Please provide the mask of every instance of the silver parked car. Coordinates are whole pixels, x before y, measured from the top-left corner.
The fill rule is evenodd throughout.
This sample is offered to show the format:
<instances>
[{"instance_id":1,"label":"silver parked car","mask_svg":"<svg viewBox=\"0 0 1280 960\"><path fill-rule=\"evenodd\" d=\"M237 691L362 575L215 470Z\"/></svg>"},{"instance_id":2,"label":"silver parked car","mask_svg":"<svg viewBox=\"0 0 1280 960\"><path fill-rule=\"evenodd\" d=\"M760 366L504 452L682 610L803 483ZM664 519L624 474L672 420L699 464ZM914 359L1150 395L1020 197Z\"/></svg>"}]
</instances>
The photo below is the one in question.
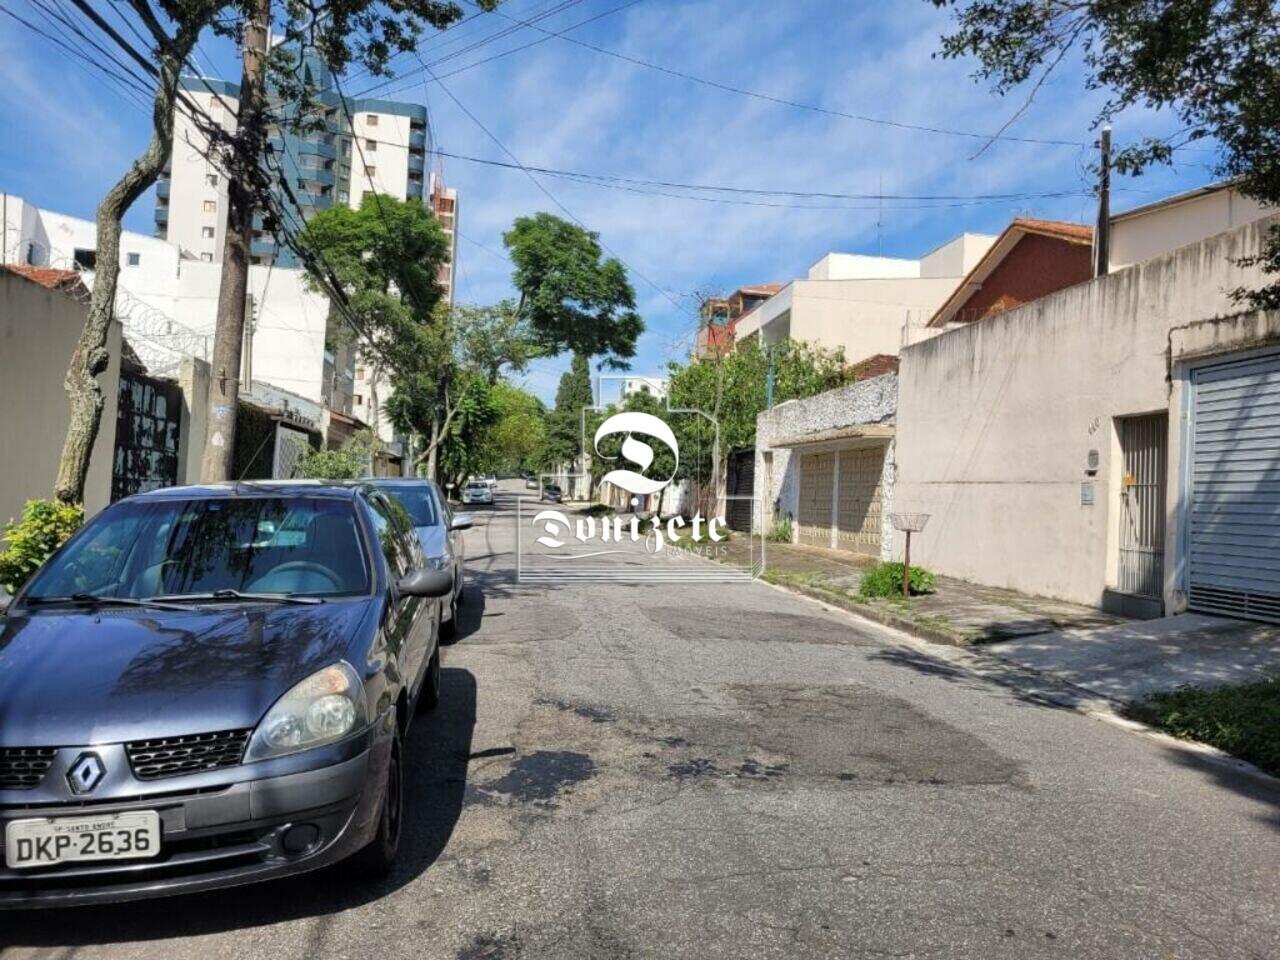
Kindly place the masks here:
<instances>
[{"instance_id":1,"label":"silver parked car","mask_svg":"<svg viewBox=\"0 0 1280 960\"><path fill-rule=\"evenodd\" d=\"M464 598L465 553L463 539L459 534L473 525L474 517L467 513L453 514L439 486L432 481L415 478L379 478L366 483L393 496L404 508L416 529L423 554L432 569L453 571L453 586L442 611L442 636L447 642L456 636L457 611Z\"/></svg>"}]
</instances>

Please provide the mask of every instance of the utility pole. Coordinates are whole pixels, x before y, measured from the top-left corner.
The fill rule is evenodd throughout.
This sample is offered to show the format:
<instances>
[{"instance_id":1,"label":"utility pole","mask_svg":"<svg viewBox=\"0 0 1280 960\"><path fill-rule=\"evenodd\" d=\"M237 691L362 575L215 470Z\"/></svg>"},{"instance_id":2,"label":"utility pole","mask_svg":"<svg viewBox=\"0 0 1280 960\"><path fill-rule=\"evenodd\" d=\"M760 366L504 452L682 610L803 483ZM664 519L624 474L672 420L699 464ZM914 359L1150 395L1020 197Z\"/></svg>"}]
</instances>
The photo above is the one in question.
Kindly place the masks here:
<instances>
[{"instance_id":1,"label":"utility pole","mask_svg":"<svg viewBox=\"0 0 1280 960\"><path fill-rule=\"evenodd\" d=\"M1107 275L1109 268L1110 213L1111 128L1108 124L1101 130L1100 151L1100 168L1098 212L1094 235L1094 277Z\"/></svg>"},{"instance_id":2,"label":"utility pole","mask_svg":"<svg viewBox=\"0 0 1280 960\"><path fill-rule=\"evenodd\" d=\"M234 150L229 164L228 211L211 367L212 382L210 390L206 442L202 460L201 479L205 482L225 481L232 478L247 296L254 188L265 141L266 110L265 81L271 11L270 0L253 0L251 14L245 25L242 56L242 73Z\"/></svg>"}]
</instances>

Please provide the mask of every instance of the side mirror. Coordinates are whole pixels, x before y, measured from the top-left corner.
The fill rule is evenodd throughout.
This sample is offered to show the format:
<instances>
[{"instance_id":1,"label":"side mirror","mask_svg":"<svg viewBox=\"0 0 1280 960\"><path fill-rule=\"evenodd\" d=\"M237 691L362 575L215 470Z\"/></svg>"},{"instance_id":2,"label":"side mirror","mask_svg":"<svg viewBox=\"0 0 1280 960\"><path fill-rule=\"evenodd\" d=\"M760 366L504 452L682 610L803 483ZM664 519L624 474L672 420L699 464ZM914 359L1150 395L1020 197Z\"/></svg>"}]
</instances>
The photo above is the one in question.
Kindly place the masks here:
<instances>
[{"instance_id":1,"label":"side mirror","mask_svg":"<svg viewBox=\"0 0 1280 960\"><path fill-rule=\"evenodd\" d=\"M436 598L443 597L451 591L453 583L452 571L446 570L434 570L422 568L405 575L398 583L398 590L402 595L427 598Z\"/></svg>"},{"instance_id":2,"label":"side mirror","mask_svg":"<svg viewBox=\"0 0 1280 960\"><path fill-rule=\"evenodd\" d=\"M454 516L450 525L450 530L465 530L473 527L475 519L474 514L470 513L459 513Z\"/></svg>"}]
</instances>

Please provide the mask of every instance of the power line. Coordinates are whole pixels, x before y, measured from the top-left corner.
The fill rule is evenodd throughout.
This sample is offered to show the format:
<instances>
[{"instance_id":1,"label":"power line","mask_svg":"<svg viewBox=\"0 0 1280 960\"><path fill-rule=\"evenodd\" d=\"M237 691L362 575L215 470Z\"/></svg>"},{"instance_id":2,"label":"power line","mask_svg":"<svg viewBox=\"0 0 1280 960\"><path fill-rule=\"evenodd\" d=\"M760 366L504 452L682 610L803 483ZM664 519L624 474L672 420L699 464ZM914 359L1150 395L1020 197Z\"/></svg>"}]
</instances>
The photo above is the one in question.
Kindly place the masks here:
<instances>
[{"instance_id":1,"label":"power line","mask_svg":"<svg viewBox=\"0 0 1280 960\"><path fill-rule=\"evenodd\" d=\"M574 179L586 182L598 181L628 185L747 195L772 196L807 199L934 201L1001 201L1031 199L1046 199L1077 195L1079 191L1060 191L1036 193L973 194L967 195L921 194L848 193L782 190L770 188L752 188L710 184L697 184L627 177L541 167L515 162L507 162L436 150L437 155L466 162Z\"/></svg>"},{"instance_id":2,"label":"power line","mask_svg":"<svg viewBox=\"0 0 1280 960\"><path fill-rule=\"evenodd\" d=\"M486 134L529 178L540 191L567 216L586 231L591 229L552 194L503 142L484 125L452 92L445 84L439 81L431 67L419 58L424 70L428 72L454 104ZM670 293L633 266L600 239L600 246L619 260L631 272L640 278L675 306L677 310L684 310Z\"/></svg>"}]
</instances>

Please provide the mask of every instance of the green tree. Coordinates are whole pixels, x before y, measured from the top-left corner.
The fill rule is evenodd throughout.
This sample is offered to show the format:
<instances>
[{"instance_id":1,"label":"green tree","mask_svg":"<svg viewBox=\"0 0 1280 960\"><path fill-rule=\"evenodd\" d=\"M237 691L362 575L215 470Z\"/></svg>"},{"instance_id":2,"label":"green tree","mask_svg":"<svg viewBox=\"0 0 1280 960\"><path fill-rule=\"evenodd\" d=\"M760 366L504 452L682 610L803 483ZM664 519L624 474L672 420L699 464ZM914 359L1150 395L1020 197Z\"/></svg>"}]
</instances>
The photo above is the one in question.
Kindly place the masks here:
<instances>
[{"instance_id":1,"label":"green tree","mask_svg":"<svg viewBox=\"0 0 1280 960\"><path fill-rule=\"evenodd\" d=\"M369 476L373 449L373 435L368 430L356 433L347 444L337 450L309 448L298 460L295 466L295 476L307 479L334 480L346 480Z\"/></svg>"},{"instance_id":2,"label":"green tree","mask_svg":"<svg viewBox=\"0 0 1280 960\"><path fill-rule=\"evenodd\" d=\"M499 381L492 389L491 400L496 412L496 420L487 429L480 445L480 456L483 470L499 473L515 473L536 461L546 442L546 410L539 399L526 391L509 383Z\"/></svg>"},{"instance_id":3,"label":"green tree","mask_svg":"<svg viewBox=\"0 0 1280 960\"><path fill-rule=\"evenodd\" d=\"M625 369L645 325L636 310L635 294L623 264L615 258L604 258L597 234L545 212L517 219L503 238L515 267L512 282L519 294L517 315L527 322L542 354L555 355L568 350L586 357L598 357L602 365L611 369Z\"/></svg>"},{"instance_id":4,"label":"green tree","mask_svg":"<svg viewBox=\"0 0 1280 960\"><path fill-rule=\"evenodd\" d=\"M936 6L953 8L956 30L942 39L942 55L951 58L973 55L979 62L977 74L1002 94L1031 83L1031 97L1072 53L1078 53L1086 72L1086 86L1111 92L1096 121L1107 122L1129 109L1171 109L1178 117L1180 130L1168 138L1148 138L1118 152L1115 165L1121 173L1137 174L1154 164L1171 163L1178 149L1198 141L1213 139L1222 147L1215 168L1220 175L1237 178L1242 193L1271 205L1280 204L1280 6L1271 0L1082 0L1075 2L1032 2L1028 0L927 0ZM1273 274L1280 272L1280 227L1272 226L1262 255L1243 261ZM1236 290L1237 298L1260 308L1280 308L1280 281L1274 281L1260 290Z\"/></svg>"},{"instance_id":5,"label":"green tree","mask_svg":"<svg viewBox=\"0 0 1280 960\"><path fill-rule=\"evenodd\" d=\"M543 460L544 466L555 468L577 460L582 452L582 419L584 407L590 407L595 404L588 358L576 352L572 358L570 370L563 374L558 385L554 409L547 415L545 454Z\"/></svg>"},{"instance_id":6,"label":"green tree","mask_svg":"<svg viewBox=\"0 0 1280 960\"><path fill-rule=\"evenodd\" d=\"M96 262L93 292L84 328L71 357L65 380L71 414L54 485L54 497L67 504L82 502L90 455L99 430L104 400L97 378L109 367L108 336L115 315L121 224L124 214L160 176L172 153L175 108L188 112L211 142L211 157L238 169L260 171L252 190L265 202L271 189L263 143L249 146L196 108L195 103L181 93L179 78L191 66L191 55L203 33L239 38L251 18L262 15L260 0L124 0L114 6L143 40L141 49L133 45L86 0L72 1L103 36L102 45L122 51L121 57L143 68L152 79L152 134L145 149L106 194L96 210ZM414 50L427 29L443 30L461 18L464 11L451 0L399 0L390 4L372 0L315 0L309 3L285 3L271 20L273 33L280 39L267 63L270 82L284 99L312 105L316 88L293 50L309 46L335 74L356 63L375 75L386 74L391 57ZM315 126L323 116L310 108L275 117L283 125ZM498 0L475 0L479 9L493 10Z\"/></svg>"},{"instance_id":7,"label":"green tree","mask_svg":"<svg viewBox=\"0 0 1280 960\"><path fill-rule=\"evenodd\" d=\"M772 370L774 403L808 397L851 382L840 351L829 351L803 343L784 341L764 351L754 338L739 343L733 351L713 358L670 367L669 404L672 409L686 408L700 411L708 417L685 415L671 420L682 450L679 477L693 479L705 493L704 510L717 512L725 491L728 451L755 445L756 417L766 409L768 383Z\"/></svg>"}]
</instances>

